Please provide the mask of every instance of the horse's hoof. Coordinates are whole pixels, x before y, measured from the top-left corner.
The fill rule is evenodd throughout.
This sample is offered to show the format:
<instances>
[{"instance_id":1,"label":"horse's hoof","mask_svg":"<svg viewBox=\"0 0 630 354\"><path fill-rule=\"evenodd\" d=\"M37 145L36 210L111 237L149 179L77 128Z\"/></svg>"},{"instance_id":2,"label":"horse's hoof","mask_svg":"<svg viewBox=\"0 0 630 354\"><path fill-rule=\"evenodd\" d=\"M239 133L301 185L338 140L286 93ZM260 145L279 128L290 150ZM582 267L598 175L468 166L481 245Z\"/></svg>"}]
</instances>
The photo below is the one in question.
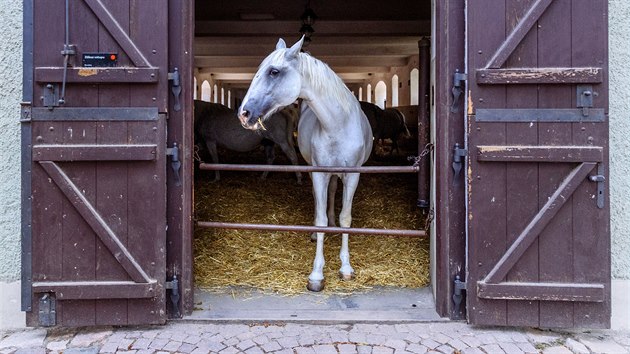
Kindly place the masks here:
<instances>
[{"instance_id":1,"label":"horse's hoof","mask_svg":"<svg viewBox=\"0 0 630 354\"><path fill-rule=\"evenodd\" d=\"M339 272L340 279L344 281L354 280L353 279L355 278L355 274L354 272L348 273L350 274L345 274L341 272Z\"/></svg>"},{"instance_id":2,"label":"horse's hoof","mask_svg":"<svg viewBox=\"0 0 630 354\"><path fill-rule=\"evenodd\" d=\"M309 279L308 281L307 288L310 291L315 292L319 292L323 290L324 288L324 284L325 282L323 278L321 281L314 281Z\"/></svg>"}]
</instances>

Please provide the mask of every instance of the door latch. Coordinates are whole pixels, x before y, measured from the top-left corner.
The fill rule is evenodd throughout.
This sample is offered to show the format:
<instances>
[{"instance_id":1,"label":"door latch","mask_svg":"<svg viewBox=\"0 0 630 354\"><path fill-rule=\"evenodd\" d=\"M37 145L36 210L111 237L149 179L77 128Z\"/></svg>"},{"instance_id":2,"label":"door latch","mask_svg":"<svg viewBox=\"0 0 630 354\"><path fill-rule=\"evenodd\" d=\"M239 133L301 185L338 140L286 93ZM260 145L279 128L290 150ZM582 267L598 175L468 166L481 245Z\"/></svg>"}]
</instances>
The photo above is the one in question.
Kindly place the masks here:
<instances>
[{"instance_id":1,"label":"door latch","mask_svg":"<svg viewBox=\"0 0 630 354\"><path fill-rule=\"evenodd\" d=\"M463 167L463 159L467 154L467 150L459 147L461 146L456 142L453 149L453 158L452 167L454 172L453 177L452 185L455 186L459 185L459 176Z\"/></svg>"},{"instance_id":2,"label":"door latch","mask_svg":"<svg viewBox=\"0 0 630 354\"><path fill-rule=\"evenodd\" d=\"M459 101L464 91L464 85L467 79L467 75L465 73L461 73L457 69L453 76L453 86L452 90L453 100L450 111L454 113L458 112L459 108Z\"/></svg>"},{"instance_id":3,"label":"door latch","mask_svg":"<svg viewBox=\"0 0 630 354\"><path fill-rule=\"evenodd\" d=\"M605 186L604 184L606 179L604 175L604 168L602 164L598 164L598 170L596 175L589 176L589 181L597 183L597 205L600 209L604 208L604 204L605 202L604 198Z\"/></svg>"},{"instance_id":4,"label":"door latch","mask_svg":"<svg viewBox=\"0 0 630 354\"><path fill-rule=\"evenodd\" d=\"M171 156L171 166L174 173L175 179L175 185L177 186L181 186L181 182L180 178L179 171L181 167L181 162L179 159L179 149L176 142L174 142L172 148L167 148L166 150L166 154L167 156Z\"/></svg>"},{"instance_id":5,"label":"door latch","mask_svg":"<svg viewBox=\"0 0 630 354\"><path fill-rule=\"evenodd\" d=\"M594 96L598 96L596 92L594 92L591 85L577 85L576 102L577 102L576 106L579 108L582 108L582 114L585 118L589 116L589 108L593 108L593 100Z\"/></svg>"},{"instance_id":6,"label":"door latch","mask_svg":"<svg viewBox=\"0 0 630 354\"><path fill-rule=\"evenodd\" d=\"M171 90L174 98L173 110L177 112L181 110L180 96L182 90L180 80L180 74L176 66L173 73L168 73L168 80L172 82L172 86Z\"/></svg>"}]
</instances>

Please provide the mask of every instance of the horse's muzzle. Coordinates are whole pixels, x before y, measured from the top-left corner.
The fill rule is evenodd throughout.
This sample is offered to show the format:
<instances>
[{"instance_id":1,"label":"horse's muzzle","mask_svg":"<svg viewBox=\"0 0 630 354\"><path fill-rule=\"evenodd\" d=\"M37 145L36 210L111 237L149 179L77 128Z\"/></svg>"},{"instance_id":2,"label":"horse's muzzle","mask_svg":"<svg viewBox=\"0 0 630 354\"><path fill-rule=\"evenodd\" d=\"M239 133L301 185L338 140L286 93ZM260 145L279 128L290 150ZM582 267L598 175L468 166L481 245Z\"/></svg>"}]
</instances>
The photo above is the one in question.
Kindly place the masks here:
<instances>
[{"instance_id":1,"label":"horse's muzzle","mask_svg":"<svg viewBox=\"0 0 630 354\"><path fill-rule=\"evenodd\" d=\"M246 111L243 111L239 113L238 117L243 128L251 130L257 130L263 128L264 130L264 128L261 123L260 125L261 119L253 116Z\"/></svg>"}]
</instances>

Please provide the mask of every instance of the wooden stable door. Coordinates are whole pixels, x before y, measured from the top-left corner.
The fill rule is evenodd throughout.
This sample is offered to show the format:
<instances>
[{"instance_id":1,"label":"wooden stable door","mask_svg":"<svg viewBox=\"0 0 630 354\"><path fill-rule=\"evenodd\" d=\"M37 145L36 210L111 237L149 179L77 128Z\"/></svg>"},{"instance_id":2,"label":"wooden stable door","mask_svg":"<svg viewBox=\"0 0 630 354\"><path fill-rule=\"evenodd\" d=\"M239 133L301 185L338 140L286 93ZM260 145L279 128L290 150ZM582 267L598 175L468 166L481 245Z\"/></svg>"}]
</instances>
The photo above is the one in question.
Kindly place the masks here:
<instances>
[{"instance_id":1,"label":"wooden stable door","mask_svg":"<svg viewBox=\"0 0 630 354\"><path fill-rule=\"evenodd\" d=\"M608 327L610 322L610 256L608 174L607 2L603 0L490 0L467 2L468 120L468 217L467 308L469 321L473 324L548 327Z\"/></svg>"},{"instance_id":2,"label":"wooden stable door","mask_svg":"<svg viewBox=\"0 0 630 354\"><path fill-rule=\"evenodd\" d=\"M25 2L25 46L32 46L32 58L25 57L26 89L32 93L32 102L25 102L23 110L23 129L24 153L27 159L24 186L26 193L23 242L24 258L23 306L29 326L52 325L72 326L164 323L166 319L165 293L166 231L166 116L169 93L167 58L168 0L72 0L67 9L65 0L34 0ZM32 16L32 28L27 20Z\"/></svg>"}]
</instances>

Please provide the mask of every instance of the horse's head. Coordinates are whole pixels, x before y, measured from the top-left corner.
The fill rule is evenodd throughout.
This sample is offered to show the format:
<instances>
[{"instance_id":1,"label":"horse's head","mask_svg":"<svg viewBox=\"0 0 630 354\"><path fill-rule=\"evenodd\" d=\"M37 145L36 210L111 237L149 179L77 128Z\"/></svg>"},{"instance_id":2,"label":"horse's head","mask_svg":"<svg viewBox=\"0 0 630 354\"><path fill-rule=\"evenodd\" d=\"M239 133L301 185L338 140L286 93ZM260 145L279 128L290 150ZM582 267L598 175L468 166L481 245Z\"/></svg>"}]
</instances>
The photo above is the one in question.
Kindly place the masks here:
<instances>
[{"instance_id":1,"label":"horse's head","mask_svg":"<svg viewBox=\"0 0 630 354\"><path fill-rule=\"evenodd\" d=\"M254 130L263 128L262 122L281 108L294 102L299 97L301 86L301 77L299 69L299 56L304 37L288 49L283 39L279 39L275 50L264 59L255 75L238 111L238 116L243 127Z\"/></svg>"}]
</instances>

